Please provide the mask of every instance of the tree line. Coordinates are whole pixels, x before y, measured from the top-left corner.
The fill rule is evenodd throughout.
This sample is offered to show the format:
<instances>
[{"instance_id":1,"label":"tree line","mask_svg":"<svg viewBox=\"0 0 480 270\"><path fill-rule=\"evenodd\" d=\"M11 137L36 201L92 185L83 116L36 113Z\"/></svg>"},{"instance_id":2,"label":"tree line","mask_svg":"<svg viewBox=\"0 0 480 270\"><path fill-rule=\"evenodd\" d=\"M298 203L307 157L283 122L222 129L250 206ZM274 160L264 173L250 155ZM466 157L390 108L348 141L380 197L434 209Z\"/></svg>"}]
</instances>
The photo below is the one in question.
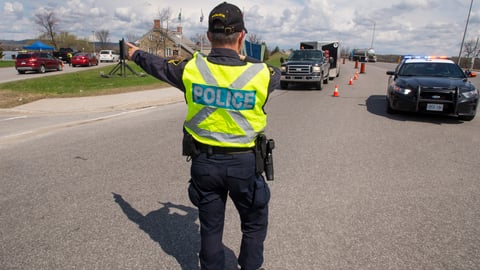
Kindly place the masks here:
<instances>
[{"instance_id":1,"label":"tree line","mask_svg":"<svg viewBox=\"0 0 480 270\"><path fill-rule=\"evenodd\" d=\"M38 39L43 40L49 43L57 50L62 47L65 47L81 49L89 51L104 49L108 49L110 42L110 35L109 30L105 29L94 31L92 31L93 42L88 40L90 38L80 38L75 35L68 32L60 30L61 21L53 10L48 10L39 12L34 15L34 23L39 26L41 34L39 35Z\"/></svg>"}]
</instances>

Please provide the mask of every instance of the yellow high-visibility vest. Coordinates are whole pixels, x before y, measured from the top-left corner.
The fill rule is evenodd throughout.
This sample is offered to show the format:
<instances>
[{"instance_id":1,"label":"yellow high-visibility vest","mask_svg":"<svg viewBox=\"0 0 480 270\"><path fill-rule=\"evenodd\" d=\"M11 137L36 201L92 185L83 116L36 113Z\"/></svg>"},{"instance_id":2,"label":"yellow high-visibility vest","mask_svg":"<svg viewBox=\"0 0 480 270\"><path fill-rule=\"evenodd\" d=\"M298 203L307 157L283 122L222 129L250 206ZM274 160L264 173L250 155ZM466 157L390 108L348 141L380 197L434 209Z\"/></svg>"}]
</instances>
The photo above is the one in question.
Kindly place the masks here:
<instances>
[{"instance_id":1,"label":"yellow high-visibility vest","mask_svg":"<svg viewBox=\"0 0 480 270\"><path fill-rule=\"evenodd\" d=\"M186 64L182 78L185 86L185 96L188 107L188 112L184 124L185 130L193 136L198 142L209 145L224 147L254 147L255 139L259 133L263 133L267 122L267 118L263 108L267 99L270 74L267 64L259 63L248 63L242 66L232 66L220 65L212 63L199 53L195 53L193 59Z\"/></svg>"}]
</instances>

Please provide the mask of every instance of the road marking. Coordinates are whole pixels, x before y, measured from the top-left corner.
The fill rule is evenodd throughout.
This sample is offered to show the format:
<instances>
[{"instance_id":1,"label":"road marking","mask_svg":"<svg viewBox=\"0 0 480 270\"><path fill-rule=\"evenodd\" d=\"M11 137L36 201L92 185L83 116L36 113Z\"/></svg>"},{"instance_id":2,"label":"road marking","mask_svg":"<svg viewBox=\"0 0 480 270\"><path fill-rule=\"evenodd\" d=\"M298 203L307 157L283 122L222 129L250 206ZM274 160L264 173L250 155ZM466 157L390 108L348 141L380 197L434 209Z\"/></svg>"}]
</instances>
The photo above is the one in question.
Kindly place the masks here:
<instances>
[{"instance_id":1,"label":"road marking","mask_svg":"<svg viewBox=\"0 0 480 270\"><path fill-rule=\"evenodd\" d=\"M27 134L31 134L34 132L32 131L26 131L24 132L18 133L6 135L0 138L10 138L20 136L29 135Z\"/></svg>"},{"instance_id":2,"label":"road marking","mask_svg":"<svg viewBox=\"0 0 480 270\"><path fill-rule=\"evenodd\" d=\"M151 106L144 108L126 111L105 116L98 117L90 119L70 122L49 126L39 128L18 133L5 135L0 137L0 146L9 143L30 138L44 134L50 133L62 129L82 125L105 120L129 114L150 110L157 108L157 106ZM18 117L12 117L13 119Z\"/></svg>"},{"instance_id":3,"label":"road marking","mask_svg":"<svg viewBox=\"0 0 480 270\"><path fill-rule=\"evenodd\" d=\"M81 123L84 123L101 120L112 118L128 114L133 113L140 112L156 108L156 106L151 106L149 107L138 109L133 110L125 111L118 113L106 116L102 116L97 118L90 119L83 122Z\"/></svg>"},{"instance_id":4,"label":"road marking","mask_svg":"<svg viewBox=\"0 0 480 270\"><path fill-rule=\"evenodd\" d=\"M18 117L14 117L3 119L1 119L0 122L5 121L9 121L19 119L23 119L28 117L26 116L16 116Z\"/></svg>"}]
</instances>

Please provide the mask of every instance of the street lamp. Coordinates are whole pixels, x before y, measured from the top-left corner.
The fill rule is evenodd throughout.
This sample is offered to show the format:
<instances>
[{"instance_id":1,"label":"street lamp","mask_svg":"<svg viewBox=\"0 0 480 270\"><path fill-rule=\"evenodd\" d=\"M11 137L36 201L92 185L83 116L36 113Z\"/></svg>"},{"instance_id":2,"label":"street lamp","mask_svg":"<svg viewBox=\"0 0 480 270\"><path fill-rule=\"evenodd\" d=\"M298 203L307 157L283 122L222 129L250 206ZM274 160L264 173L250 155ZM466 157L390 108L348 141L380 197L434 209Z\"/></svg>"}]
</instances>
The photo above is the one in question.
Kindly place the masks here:
<instances>
[{"instance_id":1,"label":"street lamp","mask_svg":"<svg viewBox=\"0 0 480 270\"><path fill-rule=\"evenodd\" d=\"M93 45L93 52L95 56L95 31L92 31L93 39L92 38L93 43L92 41Z\"/></svg>"},{"instance_id":2,"label":"street lamp","mask_svg":"<svg viewBox=\"0 0 480 270\"><path fill-rule=\"evenodd\" d=\"M376 22L374 20L373 23L373 30L371 44L370 48L373 48L374 37L375 35Z\"/></svg>"}]
</instances>

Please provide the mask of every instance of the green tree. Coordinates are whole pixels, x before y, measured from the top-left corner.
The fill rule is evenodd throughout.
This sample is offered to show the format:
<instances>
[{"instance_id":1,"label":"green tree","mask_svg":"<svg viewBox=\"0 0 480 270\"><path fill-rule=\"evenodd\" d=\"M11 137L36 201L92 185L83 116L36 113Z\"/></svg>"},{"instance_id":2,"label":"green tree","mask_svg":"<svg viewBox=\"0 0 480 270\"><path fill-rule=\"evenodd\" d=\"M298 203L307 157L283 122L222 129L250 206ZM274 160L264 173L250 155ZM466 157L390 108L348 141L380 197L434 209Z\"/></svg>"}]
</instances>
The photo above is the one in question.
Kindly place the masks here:
<instances>
[{"instance_id":1,"label":"green tree","mask_svg":"<svg viewBox=\"0 0 480 270\"><path fill-rule=\"evenodd\" d=\"M263 43L262 44L265 48L263 59L263 61L265 61L269 59L271 55L272 54L270 50L266 45L267 44Z\"/></svg>"},{"instance_id":2,"label":"green tree","mask_svg":"<svg viewBox=\"0 0 480 270\"><path fill-rule=\"evenodd\" d=\"M3 59L4 55L3 51L3 47L0 46L0 59ZM1 46L1 42L0 44Z\"/></svg>"},{"instance_id":3,"label":"green tree","mask_svg":"<svg viewBox=\"0 0 480 270\"><path fill-rule=\"evenodd\" d=\"M60 32L56 34L56 43L58 47L57 49L60 48L71 48L75 50L77 46L78 42L78 39L76 35L71 34L67 32Z\"/></svg>"},{"instance_id":4,"label":"green tree","mask_svg":"<svg viewBox=\"0 0 480 270\"><path fill-rule=\"evenodd\" d=\"M280 50L278 46L277 45L271 53L272 55L276 53L280 52Z\"/></svg>"}]
</instances>

